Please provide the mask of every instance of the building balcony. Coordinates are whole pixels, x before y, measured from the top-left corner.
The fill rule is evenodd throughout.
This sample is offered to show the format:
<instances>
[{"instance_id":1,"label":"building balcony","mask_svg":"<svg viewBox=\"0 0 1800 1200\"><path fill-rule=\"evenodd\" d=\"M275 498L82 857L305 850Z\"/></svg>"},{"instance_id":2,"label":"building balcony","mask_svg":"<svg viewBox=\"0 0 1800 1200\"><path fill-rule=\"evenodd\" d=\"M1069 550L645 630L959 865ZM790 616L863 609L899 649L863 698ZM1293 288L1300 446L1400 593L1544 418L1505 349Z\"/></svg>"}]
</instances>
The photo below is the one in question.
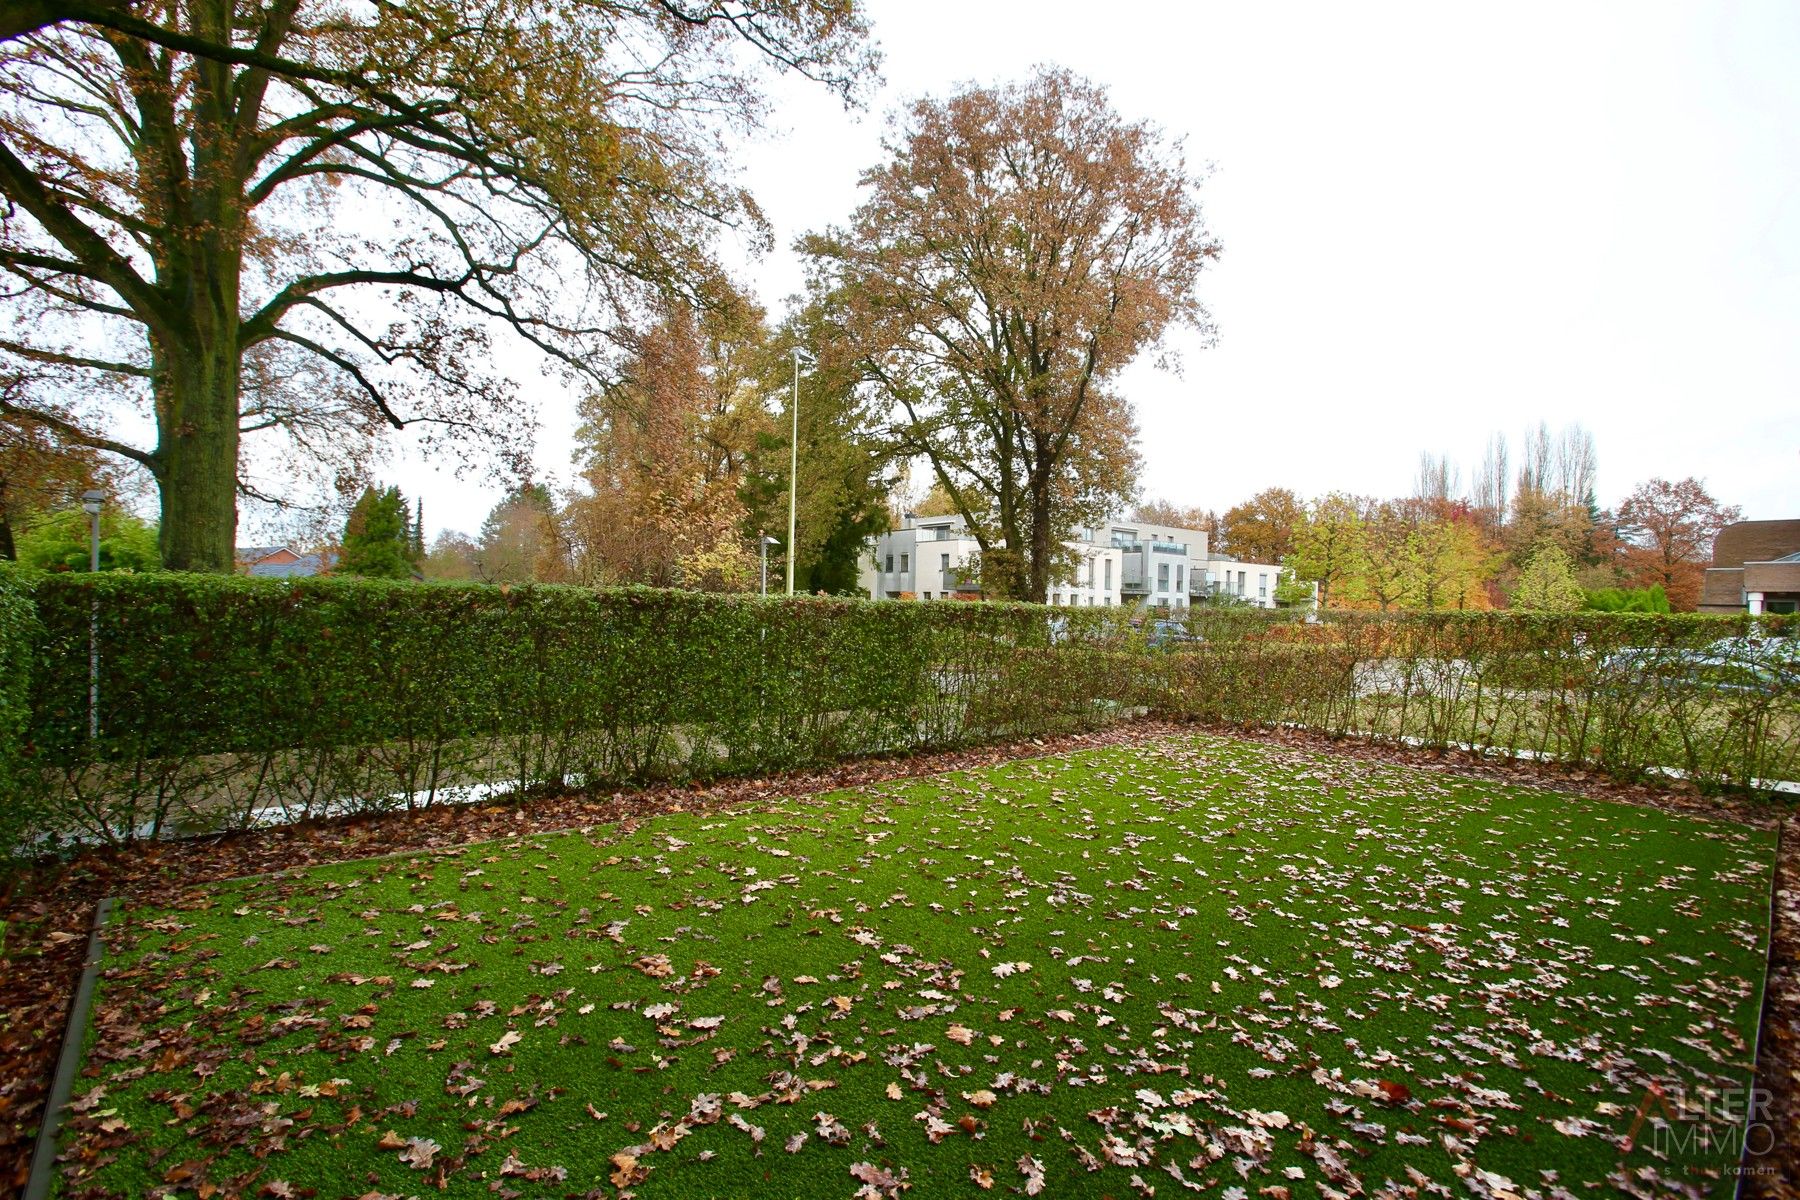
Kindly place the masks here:
<instances>
[{"instance_id":1,"label":"building balcony","mask_svg":"<svg viewBox=\"0 0 1800 1200\"><path fill-rule=\"evenodd\" d=\"M1141 546L1124 550L1121 556L1121 590L1129 592L1143 592L1148 590L1144 551Z\"/></svg>"}]
</instances>

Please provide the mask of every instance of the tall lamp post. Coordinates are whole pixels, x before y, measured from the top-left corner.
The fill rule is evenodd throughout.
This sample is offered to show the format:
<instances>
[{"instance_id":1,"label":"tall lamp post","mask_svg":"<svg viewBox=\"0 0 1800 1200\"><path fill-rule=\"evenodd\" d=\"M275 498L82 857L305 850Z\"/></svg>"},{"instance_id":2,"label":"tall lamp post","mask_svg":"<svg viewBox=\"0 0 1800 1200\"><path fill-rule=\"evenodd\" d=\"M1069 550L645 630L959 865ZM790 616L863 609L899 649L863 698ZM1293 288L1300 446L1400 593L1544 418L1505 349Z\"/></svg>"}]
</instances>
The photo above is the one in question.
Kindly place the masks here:
<instances>
[{"instance_id":1,"label":"tall lamp post","mask_svg":"<svg viewBox=\"0 0 1800 1200\"><path fill-rule=\"evenodd\" d=\"M759 546L761 557L761 595L767 596L767 561L770 548L780 544L777 540L763 533L759 538Z\"/></svg>"},{"instance_id":2,"label":"tall lamp post","mask_svg":"<svg viewBox=\"0 0 1800 1200\"><path fill-rule=\"evenodd\" d=\"M98 645L98 618L99 600L97 588L91 595L90 621L89 708L88 735L91 743L97 739L99 670ZM99 572L100 516L106 493L99 490L86 490L82 496L82 508L88 514L90 522L90 573Z\"/></svg>"},{"instance_id":3,"label":"tall lamp post","mask_svg":"<svg viewBox=\"0 0 1800 1200\"><path fill-rule=\"evenodd\" d=\"M798 386L802 361L816 365L816 358L801 346L794 346L792 352L794 360L793 393L791 406L792 428L790 447L790 499L788 519L786 567L786 594L791 597L794 593L796 555L795 550L797 478L798 420Z\"/></svg>"}]
</instances>

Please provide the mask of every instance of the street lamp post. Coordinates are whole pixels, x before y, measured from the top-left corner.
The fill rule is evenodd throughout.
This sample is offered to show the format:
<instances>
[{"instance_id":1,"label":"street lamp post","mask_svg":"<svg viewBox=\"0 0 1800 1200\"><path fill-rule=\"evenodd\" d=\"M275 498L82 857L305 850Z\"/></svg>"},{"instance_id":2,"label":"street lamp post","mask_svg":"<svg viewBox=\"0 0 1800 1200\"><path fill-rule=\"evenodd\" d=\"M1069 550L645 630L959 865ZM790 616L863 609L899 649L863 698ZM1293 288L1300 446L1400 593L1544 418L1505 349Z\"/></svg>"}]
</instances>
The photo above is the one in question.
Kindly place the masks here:
<instances>
[{"instance_id":1,"label":"street lamp post","mask_svg":"<svg viewBox=\"0 0 1800 1200\"><path fill-rule=\"evenodd\" d=\"M777 540L764 534L759 534L759 545L761 560L761 594L766 597L767 593L767 561L769 550L772 546L780 544Z\"/></svg>"},{"instance_id":2,"label":"street lamp post","mask_svg":"<svg viewBox=\"0 0 1800 1200\"><path fill-rule=\"evenodd\" d=\"M99 670L98 645L98 618L99 600L97 585L90 598L90 650L88 735L91 743L97 739ZM90 518L90 573L99 573L100 524L99 520L105 493L99 490L86 490L82 496L82 508Z\"/></svg>"},{"instance_id":3,"label":"street lamp post","mask_svg":"<svg viewBox=\"0 0 1800 1200\"><path fill-rule=\"evenodd\" d=\"M798 420L798 389L801 361L816 364L816 358L802 347L796 345L792 350L794 361L793 390L791 407L792 429L790 448L790 499L788 519L786 566L786 593L791 597L794 593L796 555L795 550L797 478Z\"/></svg>"}]
</instances>

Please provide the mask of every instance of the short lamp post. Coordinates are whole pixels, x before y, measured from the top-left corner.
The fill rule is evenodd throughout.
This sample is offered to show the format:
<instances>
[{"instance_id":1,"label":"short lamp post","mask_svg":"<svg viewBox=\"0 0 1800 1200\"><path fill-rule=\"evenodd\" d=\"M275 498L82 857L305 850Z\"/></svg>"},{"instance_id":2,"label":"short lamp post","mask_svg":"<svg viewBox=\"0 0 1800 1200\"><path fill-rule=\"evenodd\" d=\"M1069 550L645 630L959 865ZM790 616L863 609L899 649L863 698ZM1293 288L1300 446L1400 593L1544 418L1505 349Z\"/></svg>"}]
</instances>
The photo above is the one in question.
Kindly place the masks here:
<instances>
[{"instance_id":1,"label":"short lamp post","mask_svg":"<svg viewBox=\"0 0 1800 1200\"><path fill-rule=\"evenodd\" d=\"M761 594L766 597L767 593L767 561L770 548L781 544L774 538L762 533L759 537L759 545L761 561Z\"/></svg>"},{"instance_id":2,"label":"short lamp post","mask_svg":"<svg viewBox=\"0 0 1800 1200\"><path fill-rule=\"evenodd\" d=\"M91 743L97 739L98 726L99 659L98 652L99 597L96 585L90 599L90 639L88 736ZM90 573L98 573L100 549L100 515L105 496L101 490L86 490L82 496L82 508L89 515L90 529Z\"/></svg>"}]
</instances>

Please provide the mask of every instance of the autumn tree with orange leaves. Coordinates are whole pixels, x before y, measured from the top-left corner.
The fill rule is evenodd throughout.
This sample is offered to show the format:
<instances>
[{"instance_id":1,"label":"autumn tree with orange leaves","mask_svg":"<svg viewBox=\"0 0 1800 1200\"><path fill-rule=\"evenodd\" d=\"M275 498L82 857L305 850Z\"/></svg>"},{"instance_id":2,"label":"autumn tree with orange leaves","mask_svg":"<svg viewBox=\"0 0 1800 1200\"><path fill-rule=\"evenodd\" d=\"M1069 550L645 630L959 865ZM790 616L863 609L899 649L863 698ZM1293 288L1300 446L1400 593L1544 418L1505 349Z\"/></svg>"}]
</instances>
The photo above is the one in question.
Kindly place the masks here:
<instances>
[{"instance_id":1,"label":"autumn tree with orange leaves","mask_svg":"<svg viewBox=\"0 0 1800 1200\"><path fill-rule=\"evenodd\" d=\"M837 337L858 351L862 373L890 408L889 433L899 454L924 460L981 547L983 587L993 594L1044 602L1051 579L1066 566L1064 541L1075 529L1105 520L1135 493L1135 430L1129 404L1114 390L1118 374L1176 327L1209 328L1195 289L1201 269L1220 249L1202 224L1195 183L1179 151L1150 126L1117 115L1103 89L1064 70L1048 69L1019 84L977 88L911 106L886 145L889 161L863 174L867 197L846 226L804 239L816 299L837 321Z\"/></svg>"},{"instance_id":2,"label":"autumn tree with orange leaves","mask_svg":"<svg viewBox=\"0 0 1800 1200\"><path fill-rule=\"evenodd\" d=\"M0 414L141 465L158 484L164 561L175 569L230 571L239 497L256 489L242 470L247 439L330 426L343 434L418 424L454 445L481 439L522 462L529 425L511 380L491 366L490 333L503 330L572 372L597 372L612 337L672 296L707 307L727 290L711 248L717 230L733 226L762 241L767 230L753 201L724 177L726 139L754 127L763 108L759 77L770 68L801 73L849 95L873 68L860 7L842 0L406 0L362 6L315 0L184 0L156 3L0 3L0 259L8 324L0 356L32 367L45 384L0 404ZM268 378L321 378L274 399L246 397L245 365L260 356ZM128 409L149 418L156 436L144 444L118 434Z\"/></svg>"},{"instance_id":3,"label":"autumn tree with orange leaves","mask_svg":"<svg viewBox=\"0 0 1800 1200\"><path fill-rule=\"evenodd\" d=\"M1656 477L1636 487L1618 508L1617 526L1626 543L1625 564L1632 587L1662 586L1674 610L1691 611L1697 607L1705 566L1711 559L1712 543L1722 528L1743 518L1740 507L1718 503L1697 479L1689 478L1674 482Z\"/></svg>"},{"instance_id":4,"label":"autumn tree with orange leaves","mask_svg":"<svg viewBox=\"0 0 1800 1200\"><path fill-rule=\"evenodd\" d=\"M676 307L638 338L616 382L586 397L579 408L584 421L578 433L586 493L571 500L565 513L581 579L595 582L740 591L753 583L755 553L740 532L746 512L738 494L756 432L769 422L753 383L766 345L758 312L704 315Z\"/></svg>"}]
</instances>

